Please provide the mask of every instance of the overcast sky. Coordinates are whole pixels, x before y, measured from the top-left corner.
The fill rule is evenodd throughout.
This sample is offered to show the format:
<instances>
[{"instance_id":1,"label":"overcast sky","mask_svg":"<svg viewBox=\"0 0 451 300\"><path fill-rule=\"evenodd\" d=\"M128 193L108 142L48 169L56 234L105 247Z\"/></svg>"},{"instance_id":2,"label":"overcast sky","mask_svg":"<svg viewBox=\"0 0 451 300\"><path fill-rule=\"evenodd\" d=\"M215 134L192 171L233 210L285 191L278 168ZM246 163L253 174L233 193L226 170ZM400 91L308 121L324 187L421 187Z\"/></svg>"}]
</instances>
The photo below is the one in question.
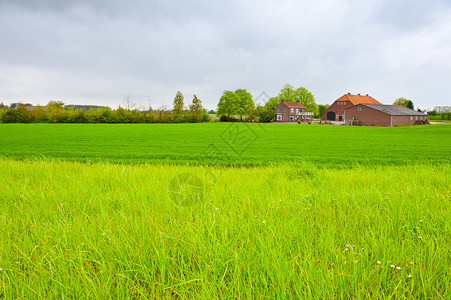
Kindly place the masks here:
<instances>
[{"instance_id":1,"label":"overcast sky","mask_svg":"<svg viewBox=\"0 0 451 300\"><path fill-rule=\"evenodd\" d=\"M223 90L247 89L255 98L262 92L274 97L287 82L295 87L304 86L314 94L318 104L330 103L347 92L369 94L385 104L391 104L395 98L404 97L412 100L416 106L429 107L440 105L451 105L451 0L278 0L230 1L194 0L190 1L114 0L28 0L0 0L0 102L8 103L22 101L45 104L50 100L61 100L68 104L93 104L117 107L128 96L142 106L157 108L161 106L171 107L176 91L180 90L185 95L185 104L189 103L195 93L207 108L215 108Z\"/></svg>"}]
</instances>

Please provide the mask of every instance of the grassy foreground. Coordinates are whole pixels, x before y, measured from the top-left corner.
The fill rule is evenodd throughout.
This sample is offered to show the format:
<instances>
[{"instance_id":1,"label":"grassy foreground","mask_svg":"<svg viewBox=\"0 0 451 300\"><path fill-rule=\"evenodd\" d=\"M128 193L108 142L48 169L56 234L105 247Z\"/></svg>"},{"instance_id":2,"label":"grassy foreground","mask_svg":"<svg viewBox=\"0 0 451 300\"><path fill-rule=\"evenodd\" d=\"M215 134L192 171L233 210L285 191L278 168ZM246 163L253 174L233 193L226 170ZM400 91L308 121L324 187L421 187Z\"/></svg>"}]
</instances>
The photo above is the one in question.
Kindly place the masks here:
<instances>
[{"instance_id":1,"label":"grassy foreground","mask_svg":"<svg viewBox=\"0 0 451 300\"><path fill-rule=\"evenodd\" d=\"M449 165L365 166L341 170L315 169L308 165L296 168L286 166L274 167L213 169L201 167L92 164L69 162L0 160L0 298L123 298L138 297L154 299L162 297L175 299L196 298L361 298L418 298L451 299L450 271L451 169Z\"/></svg>"}]
</instances>

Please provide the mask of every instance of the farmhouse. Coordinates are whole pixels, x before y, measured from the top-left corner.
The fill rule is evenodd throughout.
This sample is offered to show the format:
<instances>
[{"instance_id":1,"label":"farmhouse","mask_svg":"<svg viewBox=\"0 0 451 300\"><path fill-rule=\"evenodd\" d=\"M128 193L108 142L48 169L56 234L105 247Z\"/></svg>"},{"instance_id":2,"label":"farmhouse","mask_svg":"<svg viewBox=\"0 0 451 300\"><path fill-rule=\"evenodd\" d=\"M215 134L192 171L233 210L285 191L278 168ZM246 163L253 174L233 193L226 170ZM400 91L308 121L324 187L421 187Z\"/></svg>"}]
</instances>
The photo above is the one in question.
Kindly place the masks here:
<instances>
[{"instance_id":1,"label":"farmhouse","mask_svg":"<svg viewBox=\"0 0 451 300\"><path fill-rule=\"evenodd\" d=\"M345 115L344 119L351 125L376 126L388 126L415 125L428 124L428 114L420 112L398 105L389 105L375 104L361 103L345 109Z\"/></svg>"},{"instance_id":2,"label":"farmhouse","mask_svg":"<svg viewBox=\"0 0 451 300\"><path fill-rule=\"evenodd\" d=\"M376 100L372 97L367 94L365 95L351 95L351 93L348 93L337 99L321 116L321 120L338 121L344 121L344 111L345 109L361 103L378 104L382 104Z\"/></svg>"},{"instance_id":3,"label":"farmhouse","mask_svg":"<svg viewBox=\"0 0 451 300\"><path fill-rule=\"evenodd\" d=\"M313 112L305 112L305 106L301 104L299 100L295 102L286 102L282 99L281 103L276 106L276 122L298 122L296 121L305 122L312 121L313 117Z\"/></svg>"}]
</instances>

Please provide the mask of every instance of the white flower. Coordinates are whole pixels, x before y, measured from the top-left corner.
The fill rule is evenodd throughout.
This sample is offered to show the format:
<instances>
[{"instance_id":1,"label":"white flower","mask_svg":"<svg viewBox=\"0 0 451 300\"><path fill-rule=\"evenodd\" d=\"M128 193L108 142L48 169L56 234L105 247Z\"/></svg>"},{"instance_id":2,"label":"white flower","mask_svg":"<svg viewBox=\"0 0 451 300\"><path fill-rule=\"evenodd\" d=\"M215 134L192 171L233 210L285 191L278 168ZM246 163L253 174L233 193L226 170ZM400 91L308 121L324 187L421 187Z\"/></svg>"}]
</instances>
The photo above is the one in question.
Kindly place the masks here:
<instances>
[{"instance_id":1,"label":"white flower","mask_svg":"<svg viewBox=\"0 0 451 300\"><path fill-rule=\"evenodd\" d=\"M265 219L264 221L263 219L263 223L266 223Z\"/></svg>"},{"instance_id":2,"label":"white flower","mask_svg":"<svg viewBox=\"0 0 451 300\"><path fill-rule=\"evenodd\" d=\"M381 261L377 261L377 264L381 264Z\"/></svg>"},{"instance_id":3,"label":"white flower","mask_svg":"<svg viewBox=\"0 0 451 300\"><path fill-rule=\"evenodd\" d=\"M348 251L350 249L346 248L345 247L345 251Z\"/></svg>"},{"instance_id":4,"label":"white flower","mask_svg":"<svg viewBox=\"0 0 451 300\"><path fill-rule=\"evenodd\" d=\"M402 268L400 267L396 267L396 269L400 270Z\"/></svg>"},{"instance_id":5,"label":"white flower","mask_svg":"<svg viewBox=\"0 0 451 300\"><path fill-rule=\"evenodd\" d=\"M0 268L0 272L1 271L4 269Z\"/></svg>"},{"instance_id":6,"label":"white flower","mask_svg":"<svg viewBox=\"0 0 451 300\"><path fill-rule=\"evenodd\" d=\"M413 264L413 262L410 262L410 264Z\"/></svg>"},{"instance_id":7,"label":"white flower","mask_svg":"<svg viewBox=\"0 0 451 300\"><path fill-rule=\"evenodd\" d=\"M423 220L420 220L420 222L423 222Z\"/></svg>"},{"instance_id":8,"label":"white flower","mask_svg":"<svg viewBox=\"0 0 451 300\"><path fill-rule=\"evenodd\" d=\"M409 274L408 277L411 278L412 276L413 275Z\"/></svg>"},{"instance_id":9,"label":"white flower","mask_svg":"<svg viewBox=\"0 0 451 300\"><path fill-rule=\"evenodd\" d=\"M390 267L395 268L395 265L390 265Z\"/></svg>"}]
</instances>

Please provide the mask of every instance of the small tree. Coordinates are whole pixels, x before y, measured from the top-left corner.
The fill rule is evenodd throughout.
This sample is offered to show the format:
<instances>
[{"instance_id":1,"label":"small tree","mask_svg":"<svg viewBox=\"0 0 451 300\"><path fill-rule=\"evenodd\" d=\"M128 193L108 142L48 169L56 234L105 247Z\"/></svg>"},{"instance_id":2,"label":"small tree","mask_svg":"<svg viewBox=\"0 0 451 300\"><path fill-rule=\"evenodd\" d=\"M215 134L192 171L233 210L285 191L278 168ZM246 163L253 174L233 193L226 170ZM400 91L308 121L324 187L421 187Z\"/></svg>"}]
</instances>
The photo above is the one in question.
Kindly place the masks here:
<instances>
[{"instance_id":1,"label":"small tree","mask_svg":"<svg viewBox=\"0 0 451 300\"><path fill-rule=\"evenodd\" d=\"M409 102L407 104L407 108L414 110L414 105L412 101L410 99Z\"/></svg>"},{"instance_id":2,"label":"small tree","mask_svg":"<svg viewBox=\"0 0 451 300\"><path fill-rule=\"evenodd\" d=\"M406 107L408 107L408 104L410 100L409 100L404 97L401 97L394 100L393 105L398 105Z\"/></svg>"},{"instance_id":3,"label":"small tree","mask_svg":"<svg viewBox=\"0 0 451 300\"><path fill-rule=\"evenodd\" d=\"M192 103L189 107L190 119L191 122L200 122L202 118L203 109L202 105L202 101L200 99L199 100L195 94L193 97Z\"/></svg>"},{"instance_id":4,"label":"small tree","mask_svg":"<svg viewBox=\"0 0 451 300\"><path fill-rule=\"evenodd\" d=\"M252 95L245 89L237 89L235 92L236 99L237 103L236 108L237 106L237 114L240 116L241 122L243 118L243 114L248 116L252 115L254 107L254 103L252 99Z\"/></svg>"},{"instance_id":5,"label":"small tree","mask_svg":"<svg viewBox=\"0 0 451 300\"><path fill-rule=\"evenodd\" d=\"M326 104L328 105L324 105L320 104L318 106L318 114L314 117L321 117L325 110L326 112L327 108L331 105Z\"/></svg>"},{"instance_id":6,"label":"small tree","mask_svg":"<svg viewBox=\"0 0 451 300\"><path fill-rule=\"evenodd\" d=\"M175 122L179 122L182 121L183 116L184 112L184 98L183 94L179 91L177 91L177 93L174 99L173 106L173 111L172 111L174 119Z\"/></svg>"}]
</instances>

